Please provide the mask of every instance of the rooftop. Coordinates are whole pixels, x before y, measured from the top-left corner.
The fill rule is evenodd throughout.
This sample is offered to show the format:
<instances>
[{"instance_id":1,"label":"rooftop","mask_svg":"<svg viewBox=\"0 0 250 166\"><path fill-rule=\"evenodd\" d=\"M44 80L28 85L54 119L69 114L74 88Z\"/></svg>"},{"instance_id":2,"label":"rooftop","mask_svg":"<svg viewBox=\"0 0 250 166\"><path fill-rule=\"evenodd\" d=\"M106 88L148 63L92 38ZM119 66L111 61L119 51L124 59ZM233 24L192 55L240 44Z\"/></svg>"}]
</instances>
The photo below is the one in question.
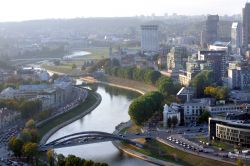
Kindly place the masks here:
<instances>
[{"instance_id":1,"label":"rooftop","mask_svg":"<svg viewBox=\"0 0 250 166\"><path fill-rule=\"evenodd\" d=\"M50 86L47 84L37 84L35 85L20 85L19 90L23 91L27 91L42 90L46 89Z\"/></svg>"}]
</instances>

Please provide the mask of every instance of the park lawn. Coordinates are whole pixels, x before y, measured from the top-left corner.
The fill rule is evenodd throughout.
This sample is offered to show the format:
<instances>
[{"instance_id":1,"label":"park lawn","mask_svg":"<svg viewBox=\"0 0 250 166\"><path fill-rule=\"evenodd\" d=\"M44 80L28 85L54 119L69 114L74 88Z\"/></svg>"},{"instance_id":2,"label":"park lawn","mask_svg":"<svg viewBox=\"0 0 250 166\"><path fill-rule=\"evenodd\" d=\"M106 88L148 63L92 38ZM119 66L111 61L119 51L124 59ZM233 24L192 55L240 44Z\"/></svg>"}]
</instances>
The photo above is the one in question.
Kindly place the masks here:
<instances>
[{"instance_id":1,"label":"park lawn","mask_svg":"<svg viewBox=\"0 0 250 166\"><path fill-rule=\"evenodd\" d=\"M55 66L43 64L42 67L42 68L46 68L44 69L60 73L69 74L75 71L77 69L72 69L72 66L67 64L66 64Z\"/></svg>"},{"instance_id":2,"label":"park lawn","mask_svg":"<svg viewBox=\"0 0 250 166\"><path fill-rule=\"evenodd\" d=\"M157 91L157 88L154 86L147 84L146 84L142 82L131 80L121 78L112 76L106 76L106 81L110 83L116 84L129 87L142 91L147 93L148 92Z\"/></svg>"},{"instance_id":3,"label":"park lawn","mask_svg":"<svg viewBox=\"0 0 250 166\"><path fill-rule=\"evenodd\" d=\"M41 138L50 130L60 124L72 118L73 118L82 113L88 109L96 103L97 99L94 95L93 92L89 92L89 94L85 102L84 102L74 109L63 114L51 120L47 123L42 126L39 127L38 130Z\"/></svg>"},{"instance_id":4,"label":"park lawn","mask_svg":"<svg viewBox=\"0 0 250 166\"><path fill-rule=\"evenodd\" d=\"M145 144L145 148L141 149L135 147L130 145L126 145L128 148L136 151L149 156L162 160L176 163L187 166L232 166L229 164L225 163L214 160L209 159L193 155L179 150L171 147L159 142L155 141L149 141Z\"/></svg>"},{"instance_id":5,"label":"park lawn","mask_svg":"<svg viewBox=\"0 0 250 166\"><path fill-rule=\"evenodd\" d=\"M81 58L86 59L105 59L109 57L109 48L107 47L103 47L99 48L89 48L84 50L91 53L90 55L86 55Z\"/></svg>"}]
</instances>

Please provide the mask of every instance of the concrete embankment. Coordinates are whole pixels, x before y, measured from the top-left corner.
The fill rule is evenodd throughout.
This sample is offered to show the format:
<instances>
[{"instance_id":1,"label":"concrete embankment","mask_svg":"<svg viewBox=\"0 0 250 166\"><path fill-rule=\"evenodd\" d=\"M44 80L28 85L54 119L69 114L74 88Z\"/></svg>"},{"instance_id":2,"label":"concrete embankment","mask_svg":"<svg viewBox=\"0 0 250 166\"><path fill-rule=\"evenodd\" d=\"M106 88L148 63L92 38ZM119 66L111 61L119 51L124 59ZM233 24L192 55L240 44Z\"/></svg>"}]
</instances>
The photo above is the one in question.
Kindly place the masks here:
<instances>
[{"instance_id":1,"label":"concrete embankment","mask_svg":"<svg viewBox=\"0 0 250 166\"><path fill-rule=\"evenodd\" d=\"M40 142L41 145L45 144L50 137L57 131L67 125L83 117L88 114L92 111L100 104L102 99L100 94L96 93L94 93L94 97L95 96L97 100L95 104L86 110L82 113L77 116L62 123L57 126L56 126L53 128L48 132L44 135Z\"/></svg>"}]
</instances>

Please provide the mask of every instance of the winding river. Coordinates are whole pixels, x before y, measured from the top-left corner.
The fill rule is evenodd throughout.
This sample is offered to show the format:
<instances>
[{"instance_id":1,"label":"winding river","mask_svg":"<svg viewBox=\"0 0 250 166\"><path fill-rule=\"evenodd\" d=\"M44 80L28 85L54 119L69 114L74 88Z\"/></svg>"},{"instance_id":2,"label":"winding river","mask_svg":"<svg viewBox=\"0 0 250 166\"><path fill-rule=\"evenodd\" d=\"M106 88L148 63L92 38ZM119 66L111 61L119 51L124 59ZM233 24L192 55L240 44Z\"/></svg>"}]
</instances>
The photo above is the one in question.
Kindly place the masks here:
<instances>
[{"instance_id":1,"label":"winding river","mask_svg":"<svg viewBox=\"0 0 250 166\"><path fill-rule=\"evenodd\" d=\"M94 110L89 114L82 118L70 124L59 130L50 137L48 141L51 141L57 138L70 134L77 132L86 131L102 131L111 133L115 130L115 126L123 122L129 121L128 108L133 98L137 97L140 94L126 90L116 88L108 86L98 86L97 91L102 97L102 101L100 105ZM64 148L54 150L58 154L60 153L66 155L72 154L86 159L90 159L97 162L105 162L112 166L149 166L154 165L147 162L129 156L125 154L120 151L110 142L106 142L104 143L100 143Z\"/></svg>"}]
</instances>

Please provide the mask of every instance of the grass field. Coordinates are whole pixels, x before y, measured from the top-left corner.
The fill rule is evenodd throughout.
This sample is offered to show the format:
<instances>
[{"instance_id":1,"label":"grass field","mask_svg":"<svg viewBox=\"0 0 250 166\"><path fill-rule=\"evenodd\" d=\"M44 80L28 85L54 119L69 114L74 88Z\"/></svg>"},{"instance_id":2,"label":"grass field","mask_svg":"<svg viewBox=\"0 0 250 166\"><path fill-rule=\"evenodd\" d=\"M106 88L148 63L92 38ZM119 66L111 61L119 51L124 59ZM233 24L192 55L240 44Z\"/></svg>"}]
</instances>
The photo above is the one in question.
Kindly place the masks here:
<instances>
[{"instance_id":1,"label":"grass field","mask_svg":"<svg viewBox=\"0 0 250 166\"><path fill-rule=\"evenodd\" d=\"M56 126L72 118L73 118L87 110L96 103L97 100L93 93L94 92L89 92L89 95L84 103L80 104L79 106L72 110L53 119L47 123L42 126L38 128L39 132L41 138L50 130Z\"/></svg>"},{"instance_id":2,"label":"grass field","mask_svg":"<svg viewBox=\"0 0 250 166\"><path fill-rule=\"evenodd\" d=\"M159 159L166 161L172 162L187 166L232 166L229 164L225 163L214 160L209 159L193 155L176 149L156 141L152 141L145 143L146 147L144 149L140 149L136 148L135 147L130 145L126 145L126 147L130 147L129 148L146 155Z\"/></svg>"},{"instance_id":3,"label":"grass field","mask_svg":"<svg viewBox=\"0 0 250 166\"><path fill-rule=\"evenodd\" d=\"M82 57L79 59L73 59L69 61L61 61L61 64L56 66L54 65L43 64L42 67L48 70L49 70L61 73L70 74L76 71L76 69L72 69L72 65L74 64L80 69L85 60L97 59L101 59L108 58L109 53L109 49L105 47L106 48L91 48L84 50L91 53L90 55L86 55Z\"/></svg>"},{"instance_id":4,"label":"grass field","mask_svg":"<svg viewBox=\"0 0 250 166\"><path fill-rule=\"evenodd\" d=\"M72 69L72 65L65 64L56 66L52 65L54 66L51 65L43 64L42 67L43 68L47 70L48 70L61 73L68 74L69 74L75 71L77 69Z\"/></svg>"},{"instance_id":5,"label":"grass field","mask_svg":"<svg viewBox=\"0 0 250 166\"><path fill-rule=\"evenodd\" d=\"M102 48L93 48L85 49L84 51L90 52L92 54L88 55L86 55L82 58L85 59L103 59L108 58L109 54L109 49L108 47L104 47Z\"/></svg>"}]
</instances>

